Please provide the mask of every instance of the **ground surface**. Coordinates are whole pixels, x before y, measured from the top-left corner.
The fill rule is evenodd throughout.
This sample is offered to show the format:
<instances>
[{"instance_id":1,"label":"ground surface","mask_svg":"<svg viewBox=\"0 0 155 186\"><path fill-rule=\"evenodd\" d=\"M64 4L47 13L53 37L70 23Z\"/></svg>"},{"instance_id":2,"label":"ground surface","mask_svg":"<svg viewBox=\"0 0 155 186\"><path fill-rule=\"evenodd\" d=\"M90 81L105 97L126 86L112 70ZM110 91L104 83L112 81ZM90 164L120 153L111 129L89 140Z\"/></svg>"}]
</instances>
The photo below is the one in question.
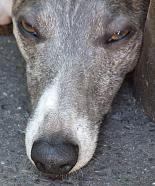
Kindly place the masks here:
<instances>
[{"instance_id":1,"label":"ground surface","mask_svg":"<svg viewBox=\"0 0 155 186\"><path fill-rule=\"evenodd\" d=\"M28 115L27 110L28 110L26 85L24 65L23 61L16 46L14 38L1 38L0 39L0 186L66 186L70 185L79 186L150 186L155 185L155 124L150 121L142 112L140 108L138 108L132 95L131 87L125 82L122 88L115 100L113 105L111 114L107 117L103 123L99 139L99 144L94 158L87 166L77 173L63 180L59 180L53 181L39 174L30 164L25 154L24 139L24 132Z\"/></svg>"}]
</instances>

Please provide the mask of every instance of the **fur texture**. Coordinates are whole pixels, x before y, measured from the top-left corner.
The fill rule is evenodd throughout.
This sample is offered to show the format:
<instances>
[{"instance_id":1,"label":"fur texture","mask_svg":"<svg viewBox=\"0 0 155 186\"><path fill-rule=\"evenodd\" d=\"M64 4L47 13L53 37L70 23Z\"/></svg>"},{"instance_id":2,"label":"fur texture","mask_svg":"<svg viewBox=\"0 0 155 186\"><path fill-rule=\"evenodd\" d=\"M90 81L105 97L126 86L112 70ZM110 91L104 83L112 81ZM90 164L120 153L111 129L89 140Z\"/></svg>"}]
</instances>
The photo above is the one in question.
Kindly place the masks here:
<instances>
[{"instance_id":1,"label":"fur texture","mask_svg":"<svg viewBox=\"0 0 155 186\"><path fill-rule=\"evenodd\" d=\"M95 151L101 121L104 116L109 110L114 97L120 87L125 75L134 68L138 59L142 42L143 31L149 0L133 0L129 1L123 0L32 0L15 0L13 4L13 14L12 14L14 29L14 34L20 49L27 63L27 81L33 107L33 112L29 121L26 132L26 144L27 154L31 162L31 149L34 141L42 137L50 138L57 133L79 145L79 157L77 163L71 172L79 169L88 163ZM22 17L37 29L41 39L36 39L21 32L18 22ZM107 44L106 40L114 33L125 30L126 28L131 30L130 36L115 43Z\"/></svg>"}]
</instances>

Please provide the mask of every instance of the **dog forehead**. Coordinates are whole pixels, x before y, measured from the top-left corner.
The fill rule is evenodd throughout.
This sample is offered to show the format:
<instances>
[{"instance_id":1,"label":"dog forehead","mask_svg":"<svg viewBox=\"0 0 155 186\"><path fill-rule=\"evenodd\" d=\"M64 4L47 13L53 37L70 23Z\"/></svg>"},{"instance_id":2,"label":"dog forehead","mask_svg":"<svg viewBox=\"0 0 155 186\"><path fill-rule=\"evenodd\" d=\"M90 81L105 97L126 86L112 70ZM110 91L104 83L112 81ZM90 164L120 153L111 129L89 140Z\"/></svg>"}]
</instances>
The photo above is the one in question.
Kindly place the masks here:
<instances>
[{"instance_id":1,"label":"dog forehead","mask_svg":"<svg viewBox=\"0 0 155 186\"><path fill-rule=\"evenodd\" d=\"M63 24L67 25L74 22L77 22L86 27L93 24L90 23L97 22L98 17L99 18L101 25L105 25L112 20L115 20L119 15L123 16L128 17L128 21L129 20L136 24L142 22L141 15L145 13L149 4L149 0L132 0L128 1L124 0L36 0L14 0L13 7L13 14L14 16L22 14L30 17L30 19L37 20L39 25L43 25L45 24L50 27L55 25L51 22L54 20L61 22L61 27L63 27Z\"/></svg>"},{"instance_id":2,"label":"dog forehead","mask_svg":"<svg viewBox=\"0 0 155 186\"><path fill-rule=\"evenodd\" d=\"M129 5L133 5L131 4L135 5L136 2L136 4L138 3L145 2L145 0L132 0L128 1L124 0L119 0L119 3L118 0L107 0L109 1L105 0L37 0L37 2L45 2L49 1L47 2L53 3L54 1L56 2L67 3L71 3L73 5L78 4L83 2L90 3L90 2L97 3L103 3L107 1L108 2L109 2L114 5L117 4L115 5L122 3ZM14 0L14 3L20 4L26 2L34 2L35 4L36 0Z\"/></svg>"},{"instance_id":3,"label":"dog forehead","mask_svg":"<svg viewBox=\"0 0 155 186\"><path fill-rule=\"evenodd\" d=\"M100 21L102 21L102 25L103 24L110 21L110 19L114 19L120 15L127 15L127 17L130 17L129 14L133 14L132 19L143 10L139 11L139 7L143 7L144 0L132 0L130 1L122 0L70 0L19 0L14 0L13 9L13 14L14 16L22 14L22 15L29 16L30 19L37 20L38 17L39 23L39 25L43 23L45 23L50 26L53 25L51 20L56 20L60 21L62 20L63 22L62 27L65 22L66 25L66 20L69 22L80 20L79 23L90 25L93 20L93 22L97 19L101 17ZM145 0L146 2L150 0Z\"/></svg>"},{"instance_id":4,"label":"dog forehead","mask_svg":"<svg viewBox=\"0 0 155 186\"><path fill-rule=\"evenodd\" d=\"M19 10L20 8L20 7L24 6L27 4L28 4L32 7L31 8L35 7L34 11L36 10L37 12L37 7L42 9L47 8L47 3L49 7L50 6L51 9L57 9L61 8L64 9L70 7L68 8L73 8L78 9L76 8L80 6L82 7L83 5L83 9L81 10L85 11L86 7L90 7L94 8L93 6L94 4L95 8L104 8L101 6L103 6L110 9L114 11L115 9L118 13L118 9L124 11L127 9L133 10L138 9L141 5L142 4L146 2L149 2L149 0L132 0L128 1L124 0L87 0L36 0L14 0L14 7L18 7Z\"/></svg>"}]
</instances>

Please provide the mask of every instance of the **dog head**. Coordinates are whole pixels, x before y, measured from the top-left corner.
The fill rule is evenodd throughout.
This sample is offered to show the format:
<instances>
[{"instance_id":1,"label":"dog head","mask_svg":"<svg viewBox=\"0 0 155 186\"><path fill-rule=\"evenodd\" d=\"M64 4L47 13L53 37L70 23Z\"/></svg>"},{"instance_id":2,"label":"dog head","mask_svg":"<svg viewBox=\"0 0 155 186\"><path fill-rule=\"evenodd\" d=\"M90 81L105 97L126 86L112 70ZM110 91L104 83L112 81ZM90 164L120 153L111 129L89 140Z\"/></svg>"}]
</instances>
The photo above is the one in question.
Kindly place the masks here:
<instances>
[{"instance_id":1,"label":"dog head","mask_svg":"<svg viewBox=\"0 0 155 186\"><path fill-rule=\"evenodd\" d=\"M65 0L15 0L13 4L12 18L13 20L14 34L20 49L27 63L27 81L33 107L33 111L28 123L26 134L26 144L27 154L29 158L37 167L41 171L57 175L75 171L86 165L93 155L96 148L100 122L109 109L116 93L120 87L125 75L134 68L138 58L142 42L142 38L147 9L149 2L148 0L133 0L129 1L123 0Z\"/></svg>"}]
</instances>

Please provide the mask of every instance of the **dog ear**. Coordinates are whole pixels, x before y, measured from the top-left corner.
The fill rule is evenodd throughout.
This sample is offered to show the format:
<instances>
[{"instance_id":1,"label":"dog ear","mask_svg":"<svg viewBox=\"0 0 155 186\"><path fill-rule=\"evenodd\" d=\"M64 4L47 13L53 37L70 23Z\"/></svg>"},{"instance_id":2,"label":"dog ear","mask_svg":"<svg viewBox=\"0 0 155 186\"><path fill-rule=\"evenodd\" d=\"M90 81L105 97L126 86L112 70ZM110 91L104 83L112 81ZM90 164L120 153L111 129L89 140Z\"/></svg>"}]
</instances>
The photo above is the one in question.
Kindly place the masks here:
<instances>
[{"instance_id":1,"label":"dog ear","mask_svg":"<svg viewBox=\"0 0 155 186\"><path fill-rule=\"evenodd\" d=\"M0 25L5 25L10 23L11 22L11 18L12 8L13 0L0 0Z\"/></svg>"}]
</instances>

